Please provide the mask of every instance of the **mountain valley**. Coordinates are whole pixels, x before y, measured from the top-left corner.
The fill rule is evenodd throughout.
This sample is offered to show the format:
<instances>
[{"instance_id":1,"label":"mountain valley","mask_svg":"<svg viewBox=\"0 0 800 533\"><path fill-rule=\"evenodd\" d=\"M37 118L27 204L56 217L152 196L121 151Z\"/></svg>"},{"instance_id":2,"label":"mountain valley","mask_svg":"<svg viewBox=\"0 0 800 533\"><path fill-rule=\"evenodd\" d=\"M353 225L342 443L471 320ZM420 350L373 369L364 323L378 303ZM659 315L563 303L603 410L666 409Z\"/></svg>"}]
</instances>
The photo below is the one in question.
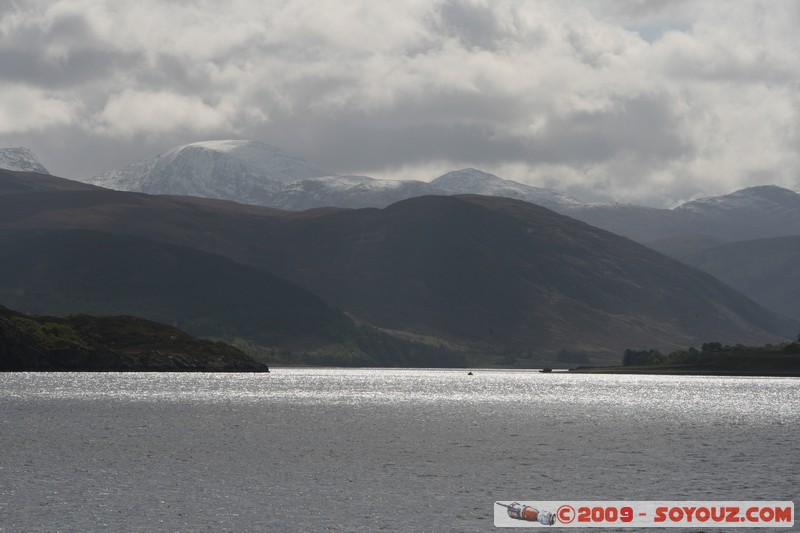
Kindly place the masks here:
<instances>
[{"instance_id":1,"label":"mountain valley","mask_svg":"<svg viewBox=\"0 0 800 533\"><path fill-rule=\"evenodd\" d=\"M416 342L458 353L493 355L572 352L605 358L632 346L671 349L716 339L726 343L758 343L782 340L794 334L797 324L765 309L708 276L631 241L524 201L486 196L425 196L402 201L383 209L328 208L291 212L219 200L113 191L53 177L22 172L0 171L0 232L8 254L1 291L19 309L45 313L106 312L135 314L150 305L169 311L154 318L182 325L216 321L216 330L195 330L206 335L282 348L311 349L328 343L343 346L358 340L359 328L368 326L390 338ZM284 331L284 340L273 336L283 310L292 311L307 330ZM334 324L335 338L324 339L325 324ZM319 339L313 346L302 346L289 339Z\"/></svg>"}]
</instances>

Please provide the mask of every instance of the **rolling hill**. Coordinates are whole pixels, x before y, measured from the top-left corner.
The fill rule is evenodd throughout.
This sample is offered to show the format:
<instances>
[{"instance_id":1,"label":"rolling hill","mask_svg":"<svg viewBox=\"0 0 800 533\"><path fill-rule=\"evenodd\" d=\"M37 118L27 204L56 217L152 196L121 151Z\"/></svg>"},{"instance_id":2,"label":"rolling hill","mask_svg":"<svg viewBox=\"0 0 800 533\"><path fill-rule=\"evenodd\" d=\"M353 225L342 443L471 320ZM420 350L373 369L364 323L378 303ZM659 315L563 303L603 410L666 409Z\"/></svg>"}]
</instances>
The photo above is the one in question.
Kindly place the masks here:
<instances>
[{"instance_id":1,"label":"rolling hill","mask_svg":"<svg viewBox=\"0 0 800 533\"><path fill-rule=\"evenodd\" d=\"M100 315L133 315L173 325L193 334L218 338L247 338L262 345L310 349L341 341L354 335L355 325L340 312L330 308L320 299L309 292L259 269L238 264L227 258L178 245L159 242L140 237L117 235L91 230L42 230L30 233L0 232L0 300L6 305L29 313L67 315L81 313Z\"/></svg>"},{"instance_id":2,"label":"rolling hill","mask_svg":"<svg viewBox=\"0 0 800 533\"><path fill-rule=\"evenodd\" d=\"M157 241L222 256L242 265L264 271L307 289L359 321L395 333L473 351L531 350L541 353L575 350L596 353L617 353L628 347L676 348L709 341L755 343L777 341L796 334L797 324L778 317L709 276L633 242L538 206L515 200L480 196L427 196L403 201L382 209L324 209L295 213L206 199L146 195L87 188L77 183L72 190L53 190L52 185L13 191L13 184L31 177L0 171L0 187L10 192L0 195L0 231L14 239L24 232L60 229L84 229Z\"/></svg>"},{"instance_id":3,"label":"rolling hill","mask_svg":"<svg viewBox=\"0 0 800 533\"><path fill-rule=\"evenodd\" d=\"M680 346L720 337L731 343L792 333L794 325L780 319L710 277L633 242L537 206L514 200L479 196L431 197L410 199L381 210L368 209L332 213L287 224L267 235L272 255L253 258L266 268L320 294L324 299L381 327L444 338L484 346L523 346L540 351L567 349L590 351L617 350L629 345Z\"/></svg>"}]
</instances>

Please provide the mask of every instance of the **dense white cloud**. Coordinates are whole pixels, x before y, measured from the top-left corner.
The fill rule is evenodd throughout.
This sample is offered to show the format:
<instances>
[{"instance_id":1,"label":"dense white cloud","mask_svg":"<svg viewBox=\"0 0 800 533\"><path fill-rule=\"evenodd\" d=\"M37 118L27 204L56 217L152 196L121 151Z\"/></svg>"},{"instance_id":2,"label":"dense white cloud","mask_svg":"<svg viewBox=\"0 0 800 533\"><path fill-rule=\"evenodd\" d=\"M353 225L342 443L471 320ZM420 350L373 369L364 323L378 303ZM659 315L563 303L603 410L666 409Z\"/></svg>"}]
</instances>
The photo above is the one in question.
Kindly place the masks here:
<instances>
[{"instance_id":1,"label":"dense white cloud","mask_svg":"<svg viewBox=\"0 0 800 533\"><path fill-rule=\"evenodd\" d=\"M12 84L0 83L0 135L31 132L41 132L49 128L72 123L75 119L76 113L72 103L49 94L45 91L33 89Z\"/></svg>"},{"instance_id":2,"label":"dense white cloud","mask_svg":"<svg viewBox=\"0 0 800 533\"><path fill-rule=\"evenodd\" d=\"M438 170L473 166L536 185L555 187L588 199L612 198L664 206L700 194L715 194L758 183L776 183L800 190L800 34L800 8L796 2L575 1L457 0L382 2L367 0L206 1L17 0L0 7L0 144L27 145L38 152L51 170L66 176L88 176L179 144L209 138L231 137L260 139L342 172L356 172L385 177L433 178Z\"/></svg>"},{"instance_id":3,"label":"dense white cloud","mask_svg":"<svg viewBox=\"0 0 800 533\"><path fill-rule=\"evenodd\" d=\"M221 105L212 106L205 103L198 96L186 96L162 91L156 92L127 90L110 98L100 115L100 123L98 127L103 133L125 137L129 137L141 132L160 134L166 132L183 129L195 134L200 134L220 128L232 128L227 115L232 111Z\"/></svg>"}]
</instances>

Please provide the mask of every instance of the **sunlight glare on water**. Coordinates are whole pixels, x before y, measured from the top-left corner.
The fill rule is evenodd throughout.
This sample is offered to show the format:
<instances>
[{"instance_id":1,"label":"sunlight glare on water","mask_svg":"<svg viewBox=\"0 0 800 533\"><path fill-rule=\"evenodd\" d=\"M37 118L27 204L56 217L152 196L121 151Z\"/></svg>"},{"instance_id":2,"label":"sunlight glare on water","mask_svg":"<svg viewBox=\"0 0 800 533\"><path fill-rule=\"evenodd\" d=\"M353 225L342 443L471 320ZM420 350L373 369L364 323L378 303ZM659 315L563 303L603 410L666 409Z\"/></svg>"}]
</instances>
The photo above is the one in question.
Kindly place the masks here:
<instances>
[{"instance_id":1,"label":"sunlight glare on water","mask_svg":"<svg viewBox=\"0 0 800 533\"><path fill-rule=\"evenodd\" d=\"M800 474L800 379L776 378L579 375L525 371L466 370L310 369L275 368L271 374L77 373L0 373L0 429L4 455L0 470L0 531L208 530L491 531L494 500L606 499L793 499Z\"/></svg>"}]
</instances>

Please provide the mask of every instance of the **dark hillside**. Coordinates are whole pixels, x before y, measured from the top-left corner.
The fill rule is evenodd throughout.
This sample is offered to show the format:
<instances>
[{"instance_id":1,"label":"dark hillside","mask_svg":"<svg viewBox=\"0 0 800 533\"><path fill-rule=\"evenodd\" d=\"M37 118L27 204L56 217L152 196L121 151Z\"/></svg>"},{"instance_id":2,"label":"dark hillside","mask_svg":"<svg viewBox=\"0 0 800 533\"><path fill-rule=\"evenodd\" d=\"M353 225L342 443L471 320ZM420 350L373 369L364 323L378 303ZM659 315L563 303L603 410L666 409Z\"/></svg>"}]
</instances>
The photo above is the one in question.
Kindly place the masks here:
<instances>
[{"instance_id":1,"label":"dark hillside","mask_svg":"<svg viewBox=\"0 0 800 533\"><path fill-rule=\"evenodd\" d=\"M789 318L800 320L800 236L794 236L727 243L682 257L681 260L714 276L761 304Z\"/></svg>"},{"instance_id":2,"label":"dark hillside","mask_svg":"<svg viewBox=\"0 0 800 533\"><path fill-rule=\"evenodd\" d=\"M326 216L288 222L268 233L271 255L253 258L270 270L311 289L330 302L379 326L492 346L524 346L539 350L574 348L589 351L657 339L660 346L688 345L711 334L741 341L751 338L779 338L793 331L794 325L771 314L709 276L623 238L522 201L476 196L457 197L422 197L400 202L383 210L369 209L333 213Z\"/></svg>"},{"instance_id":3,"label":"dark hillside","mask_svg":"<svg viewBox=\"0 0 800 533\"><path fill-rule=\"evenodd\" d=\"M0 306L0 371L146 371L265 372L269 369L229 345L195 338L175 328L133 317L98 317L79 315L65 318L24 315Z\"/></svg>"},{"instance_id":4,"label":"dark hillside","mask_svg":"<svg viewBox=\"0 0 800 533\"><path fill-rule=\"evenodd\" d=\"M310 348L341 340L352 335L356 328L343 314L330 308L320 299L307 291L263 271L235 263L229 259L193 249L137 237L122 236L84 230L55 230L28 234L0 235L0 299L8 305L28 312L64 315L78 313L106 315L127 314L171 324L197 335L231 339L243 336L263 345Z\"/></svg>"},{"instance_id":5,"label":"dark hillside","mask_svg":"<svg viewBox=\"0 0 800 533\"><path fill-rule=\"evenodd\" d=\"M420 338L481 352L517 350L547 354L567 350L589 353L618 353L628 347L680 348L714 337L727 344L776 342L796 334L797 324L776 316L713 278L629 240L522 201L484 196L422 197L399 202L384 209L325 209L295 213L206 199L144 195L97 189L62 192L31 190L0 195L0 230L7 239L28 238L29 232L80 228L180 245L180 268L169 261L153 262L149 282L190 290L176 281L197 271L192 287L204 286L201 298L177 313L165 314L164 320L207 326L211 307L202 309L203 301L215 302L213 285L231 294L260 284L225 281L227 275L248 279L261 270L305 288L364 323ZM92 278L114 277L107 270L125 272L125 264L109 263L111 254L96 265L74 270L73 287ZM238 328L255 310L255 301L269 301L269 297L242 295L242 314L230 308L225 313ZM190 259L189 248L226 257L241 264L222 273L210 259ZM53 242L52 248L80 263L80 255ZM0 180L14 183L15 173L5 173ZM135 303L135 293L117 295ZM11 295L20 295L12 285L5 285ZM146 265L127 271L131 277ZM59 264L55 255L44 264ZM136 264L137 252L127 260ZM15 276L26 276L21 266ZM244 273L242 264L255 268Z\"/></svg>"}]
</instances>

